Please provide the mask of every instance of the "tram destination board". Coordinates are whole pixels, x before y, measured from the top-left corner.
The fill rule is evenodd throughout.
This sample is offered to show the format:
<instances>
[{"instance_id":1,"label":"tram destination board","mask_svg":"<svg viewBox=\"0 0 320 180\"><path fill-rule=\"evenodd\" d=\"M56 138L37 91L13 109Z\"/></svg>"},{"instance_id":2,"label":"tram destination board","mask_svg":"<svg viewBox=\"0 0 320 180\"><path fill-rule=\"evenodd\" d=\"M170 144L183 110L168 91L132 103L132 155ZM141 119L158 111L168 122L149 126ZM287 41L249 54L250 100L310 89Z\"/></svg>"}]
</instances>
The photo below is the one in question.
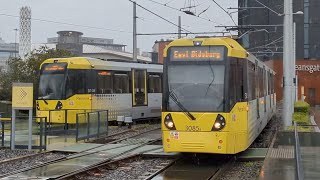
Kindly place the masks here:
<instances>
[{"instance_id":1,"label":"tram destination board","mask_svg":"<svg viewBox=\"0 0 320 180\"><path fill-rule=\"evenodd\" d=\"M224 60L225 52L225 47L223 46L191 46L187 47L171 47L170 50L170 60L173 61L222 61Z\"/></svg>"}]
</instances>

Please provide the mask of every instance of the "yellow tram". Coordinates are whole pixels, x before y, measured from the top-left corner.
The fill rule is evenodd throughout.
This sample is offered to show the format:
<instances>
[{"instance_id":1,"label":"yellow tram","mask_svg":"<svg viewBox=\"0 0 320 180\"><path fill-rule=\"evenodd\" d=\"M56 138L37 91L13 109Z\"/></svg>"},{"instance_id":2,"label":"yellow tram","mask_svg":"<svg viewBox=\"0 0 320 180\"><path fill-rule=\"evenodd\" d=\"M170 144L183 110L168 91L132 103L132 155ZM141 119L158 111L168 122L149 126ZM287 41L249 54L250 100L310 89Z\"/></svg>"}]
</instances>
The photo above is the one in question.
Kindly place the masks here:
<instances>
[{"instance_id":1,"label":"yellow tram","mask_svg":"<svg viewBox=\"0 0 320 180\"><path fill-rule=\"evenodd\" d=\"M76 114L79 113L107 110L109 111L108 117L109 121L116 120L118 116L129 116L135 119L143 119L161 116L162 82L162 65L132 62L126 62L118 60L102 60L93 58L81 57L74 57L70 58L55 58L46 60L41 64L40 71L40 79L38 91L38 97L36 102L37 114L38 117L47 117L49 123L59 123L76 124Z\"/></svg>"},{"instance_id":2,"label":"yellow tram","mask_svg":"<svg viewBox=\"0 0 320 180\"><path fill-rule=\"evenodd\" d=\"M227 37L219 38L205 38L183 39L174 40L166 48L164 54L165 59L163 81L162 123L163 147L165 152L182 152L203 153L234 154L246 150L261 132L275 113L276 102L274 86L274 78L275 72L248 52L235 40Z\"/></svg>"}]
</instances>

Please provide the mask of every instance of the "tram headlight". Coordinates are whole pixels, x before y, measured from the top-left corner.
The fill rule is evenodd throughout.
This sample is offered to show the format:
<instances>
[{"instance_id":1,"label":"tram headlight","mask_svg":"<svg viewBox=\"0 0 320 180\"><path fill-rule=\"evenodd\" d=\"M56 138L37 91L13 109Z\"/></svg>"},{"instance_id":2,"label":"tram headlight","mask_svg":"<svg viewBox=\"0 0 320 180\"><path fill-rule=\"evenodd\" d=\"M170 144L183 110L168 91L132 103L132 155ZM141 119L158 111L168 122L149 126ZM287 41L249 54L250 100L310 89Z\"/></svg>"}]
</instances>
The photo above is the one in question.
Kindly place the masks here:
<instances>
[{"instance_id":1,"label":"tram headlight","mask_svg":"<svg viewBox=\"0 0 320 180\"><path fill-rule=\"evenodd\" d=\"M173 120L171 114L169 114L165 116L164 121L165 126L170 130L176 130Z\"/></svg>"},{"instance_id":2,"label":"tram headlight","mask_svg":"<svg viewBox=\"0 0 320 180\"><path fill-rule=\"evenodd\" d=\"M58 110L62 109L63 105L60 101L58 101L56 106L55 109Z\"/></svg>"},{"instance_id":3,"label":"tram headlight","mask_svg":"<svg viewBox=\"0 0 320 180\"><path fill-rule=\"evenodd\" d=\"M218 131L224 128L226 124L226 123L225 119L222 115L218 114L216 119L212 128L212 131Z\"/></svg>"}]
</instances>

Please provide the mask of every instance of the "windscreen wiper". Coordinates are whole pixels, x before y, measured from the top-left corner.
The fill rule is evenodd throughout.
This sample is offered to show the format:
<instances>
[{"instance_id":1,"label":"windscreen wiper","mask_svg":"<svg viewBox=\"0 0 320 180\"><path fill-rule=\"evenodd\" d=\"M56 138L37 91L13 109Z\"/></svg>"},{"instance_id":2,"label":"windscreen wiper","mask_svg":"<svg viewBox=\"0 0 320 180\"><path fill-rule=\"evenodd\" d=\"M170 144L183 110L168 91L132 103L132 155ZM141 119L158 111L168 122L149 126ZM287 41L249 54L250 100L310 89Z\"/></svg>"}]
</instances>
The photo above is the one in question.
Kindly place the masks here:
<instances>
[{"instance_id":1,"label":"windscreen wiper","mask_svg":"<svg viewBox=\"0 0 320 180\"><path fill-rule=\"evenodd\" d=\"M178 106L183 112L183 113L187 115L187 117L188 117L192 120L196 120L196 118L182 105L178 99L175 93L173 92L175 91L171 91L170 93L169 91L169 96Z\"/></svg>"},{"instance_id":2,"label":"windscreen wiper","mask_svg":"<svg viewBox=\"0 0 320 180\"><path fill-rule=\"evenodd\" d=\"M48 102L42 97L37 98L40 99L44 101L47 106L48 104Z\"/></svg>"}]
</instances>

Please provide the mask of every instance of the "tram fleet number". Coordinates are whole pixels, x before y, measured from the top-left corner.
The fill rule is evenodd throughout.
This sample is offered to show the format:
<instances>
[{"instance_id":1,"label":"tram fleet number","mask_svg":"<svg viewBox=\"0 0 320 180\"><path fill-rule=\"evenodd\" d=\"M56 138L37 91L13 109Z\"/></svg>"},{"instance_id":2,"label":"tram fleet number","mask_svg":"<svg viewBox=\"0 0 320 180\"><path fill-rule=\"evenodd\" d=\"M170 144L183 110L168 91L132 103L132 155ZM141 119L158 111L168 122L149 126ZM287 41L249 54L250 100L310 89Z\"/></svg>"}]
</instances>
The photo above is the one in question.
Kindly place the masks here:
<instances>
[{"instance_id":1,"label":"tram fleet number","mask_svg":"<svg viewBox=\"0 0 320 180\"><path fill-rule=\"evenodd\" d=\"M198 126L186 126L186 131L201 131L201 128Z\"/></svg>"}]
</instances>

